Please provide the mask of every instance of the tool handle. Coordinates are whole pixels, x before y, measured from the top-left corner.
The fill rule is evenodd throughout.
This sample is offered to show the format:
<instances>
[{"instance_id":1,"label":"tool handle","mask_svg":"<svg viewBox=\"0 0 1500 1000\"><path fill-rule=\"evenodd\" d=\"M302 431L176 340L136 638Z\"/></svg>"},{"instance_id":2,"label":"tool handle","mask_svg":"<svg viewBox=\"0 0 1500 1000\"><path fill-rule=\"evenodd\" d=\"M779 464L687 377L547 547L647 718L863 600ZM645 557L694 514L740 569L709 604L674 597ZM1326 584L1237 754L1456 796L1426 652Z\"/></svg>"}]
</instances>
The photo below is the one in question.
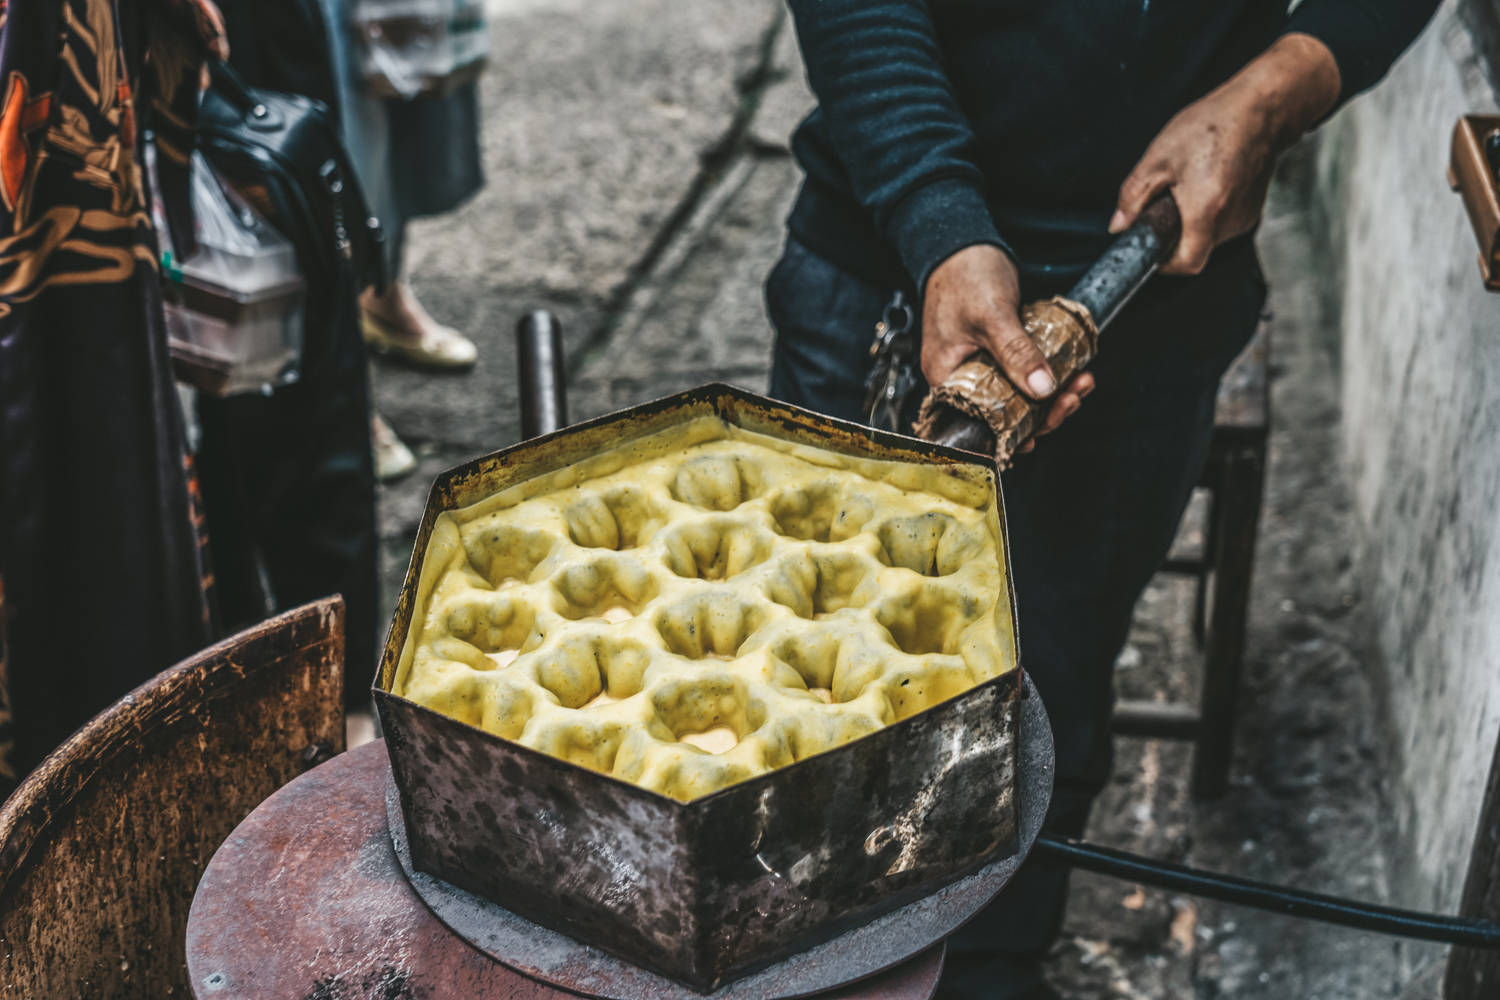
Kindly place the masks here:
<instances>
[{"instance_id":1,"label":"tool handle","mask_svg":"<svg viewBox=\"0 0 1500 1000\"><path fill-rule=\"evenodd\" d=\"M1181 219L1178 207L1169 192L1153 200L1141 213L1137 220L1118 237L1067 294L1068 298L1085 306L1101 331L1145 283L1171 256L1181 235Z\"/></svg>"},{"instance_id":2,"label":"tool handle","mask_svg":"<svg viewBox=\"0 0 1500 1000\"><path fill-rule=\"evenodd\" d=\"M1035 402L1025 395L988 360L970 359L953 374L927 410L933 415L932 428L922 424L920 432L945 445L993 454L1002 469L1014 453L1043 426L1051 401ZM1097 340L1088 318L1053 299L1024 306L1020 314L1026 332L1044 356L1060 384L1064 384L1091 362ZM953 401L956 396L967 402L963 413ZM984 419L969 414L978 410Z\"/></svg>"},{"instance_id":3,"label":"tool handle","mask_svg":"<svg viewBox=\"0 0 1500 1000\"><path fill-rule=\"evenodd\" d=\"M1171 255L1181 235L1181 213L1169 192L1154 199L1068 292L1066 297L1086 308L1100 332ZM987 424L950 407L942 407L927 436L936 443L983 454L995 454L997 438ZM1009 398L1021 395L1012 387L1004 400L1005 408L1019 413L1011 438L1019 445L1031 437L1041 427L1050 404L1046 401L1032 403L1023 410ZM1060 386L1082 370L1093 358L1073 352L1053 350L1046 357Z\"/></svg>"}]
</instances>

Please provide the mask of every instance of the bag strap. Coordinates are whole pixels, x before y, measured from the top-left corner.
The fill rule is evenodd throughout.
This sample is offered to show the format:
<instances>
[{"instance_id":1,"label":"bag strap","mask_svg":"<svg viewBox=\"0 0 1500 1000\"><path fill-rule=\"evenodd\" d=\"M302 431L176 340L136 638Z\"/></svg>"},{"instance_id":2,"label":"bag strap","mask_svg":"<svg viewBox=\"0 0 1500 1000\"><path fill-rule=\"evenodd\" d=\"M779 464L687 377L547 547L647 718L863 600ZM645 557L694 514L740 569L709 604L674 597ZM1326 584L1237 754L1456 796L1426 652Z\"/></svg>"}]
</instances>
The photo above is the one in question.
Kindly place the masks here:
<instances>
[{"instance_id":1,"label":"bag strap","mask_svg":"<svg viewBox=\"0 0 1500 1000\"><path fill-rule=\"evenodd\" d=\"M363 217L352 222L346 218L345 224L351 242L355 240L354 227L363 234L364 254L367 260L366 274L356 274L356 281L361 282L367 276L378 294L384 292L389 284L389 268L386 256L386 236L382 223L373 213L358 178L358 172L340 138L339 147L342 154L342 173L348 196L343 202L355 206Z\"/></svg>"},{"instance_id":2,"label":"bag strap","mask_svg":"<svg viewBox=\"0 0 1500 1000\"><path fill-rule=\"evenodd\" d=\"M243 112L248 113L259 103L248 84L244 80L225 60L213 59L208 62L210 85L214 90Z\"/></svg>"}]
</instances>

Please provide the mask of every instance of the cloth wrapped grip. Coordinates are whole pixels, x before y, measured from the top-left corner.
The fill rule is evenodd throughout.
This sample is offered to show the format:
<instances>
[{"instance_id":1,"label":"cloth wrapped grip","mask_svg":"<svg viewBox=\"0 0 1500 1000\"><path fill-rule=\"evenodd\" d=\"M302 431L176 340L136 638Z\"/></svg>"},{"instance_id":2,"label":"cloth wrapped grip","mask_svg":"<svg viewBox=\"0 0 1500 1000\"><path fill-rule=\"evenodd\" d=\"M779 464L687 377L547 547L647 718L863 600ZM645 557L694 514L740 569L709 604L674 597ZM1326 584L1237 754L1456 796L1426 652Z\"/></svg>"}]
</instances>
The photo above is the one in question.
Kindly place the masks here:
<instances>
[{"instance_id":1,"label":"cloth wrapped grip","mask_svg":"<svg viewBox=\"0 0 1500 1000\"><path fill-rule=\"evenodd\" d=\"M1018 390L988 355L980 355L964 363L924 399L914 429L919 437L934 439L945 407L986 424L994 434L996 466L1006 469L1016 451L1042 425L1048 401L1036 402ZM1020 313L1024 329L1045 356L1060 385L1082 370L1095 356L1099 332L1087 307L1059 296L1027 304Z\"/></svg>"}]
</instances>

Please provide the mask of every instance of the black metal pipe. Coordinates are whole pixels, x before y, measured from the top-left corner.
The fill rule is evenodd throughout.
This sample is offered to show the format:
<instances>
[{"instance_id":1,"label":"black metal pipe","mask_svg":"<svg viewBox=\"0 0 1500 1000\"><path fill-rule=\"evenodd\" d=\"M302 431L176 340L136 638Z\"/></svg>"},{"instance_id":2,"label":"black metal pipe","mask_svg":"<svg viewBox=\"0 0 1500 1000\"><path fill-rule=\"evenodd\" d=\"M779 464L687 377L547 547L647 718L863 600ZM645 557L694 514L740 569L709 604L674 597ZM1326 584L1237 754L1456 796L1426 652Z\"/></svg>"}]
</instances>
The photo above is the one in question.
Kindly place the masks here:
<instances>
[{"instance_id":1,"label":"black metal pipe","mask_svg":"<svg viewBox=\"0 0 1500 1000\"><path fill-rule=\"evenodd\" d=\"M943 406L938 413L931 437L933 441L942 445L984 455L994 454L996 439L988 424L949 406Z\"/></svg>"},{"instance_id":2,"label":"black metal pipe","mask_svg":"<svg viewBox=\"0 0 1500 1000\"><path fill-rule=\"evenodd\" d=\"M1181 233L1181 219L1177 205L1170 194L1163 194L1150 203L1134 223L1119 236L1067 294L1068 298L1085 306L1101 331L1170 256L1175 248Z\"/></svg>"},{"instance_id":3,"label":"black metal pipe","mask_svg":"<svg viewBox=\"0 0 1500 1000\"><path fill-rule=\"evenodd\" d=\"M544 310L536 310L523 317L516 327L522 432L523 440L556 431L567 425L564 349L561 324L553 314Z\"/></svg>"},{"instance_id":4,"label":"black metal pipe","mask_svg":"<svg viewBox=\"0 0 1500 1000\"><path fill-rule=\"evenodd\" d=\"M1162 704L1140 701L1119 701L1116 706L1111 722L1111 730L1115 735L1166 739L1197 740L1202 733L1202 717L1197 710L1178 704Z\"/></svg>"},{"instance_id":5,"label":"black metal pipe","mask_svg":"<svg viewBox=\"0 0 1500 1000\"><path fill-rule=\"evenodd\" d=\"M1034 852L1059 863L1152 886L1225 902L1372 932L1489 950L1500 950L1500 925L1478 919L1426 913L1387 907L1255 881L1151 859L1073 839L1043 834L1036 841Z\"/></svg>"}]
</instances>

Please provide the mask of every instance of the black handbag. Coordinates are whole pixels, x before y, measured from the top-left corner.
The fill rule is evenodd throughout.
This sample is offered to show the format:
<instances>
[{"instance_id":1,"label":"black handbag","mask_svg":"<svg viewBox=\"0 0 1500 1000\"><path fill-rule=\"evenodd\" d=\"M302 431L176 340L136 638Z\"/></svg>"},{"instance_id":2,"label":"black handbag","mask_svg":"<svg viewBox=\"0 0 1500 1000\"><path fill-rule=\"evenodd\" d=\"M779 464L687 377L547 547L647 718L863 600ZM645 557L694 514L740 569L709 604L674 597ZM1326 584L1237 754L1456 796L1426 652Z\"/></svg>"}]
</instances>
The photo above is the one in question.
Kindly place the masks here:
<instances>
[{"instance_id":1,"label":"black handbag","mask_svg":"<svg viewBox=\"0 0 1500 1000\"><path fill-rule=\"evenodd\" d=\"M198 122L198 147L217 171L230 183L295 246L310 292L333 287L340 267L351 266L356 287L386 286L384 238L380 223L370 212L332 115L323 103L304 96L250 87L226 64L218 60L210 66L211 84L202 97Z\"/></svg>"}]
</instances>

